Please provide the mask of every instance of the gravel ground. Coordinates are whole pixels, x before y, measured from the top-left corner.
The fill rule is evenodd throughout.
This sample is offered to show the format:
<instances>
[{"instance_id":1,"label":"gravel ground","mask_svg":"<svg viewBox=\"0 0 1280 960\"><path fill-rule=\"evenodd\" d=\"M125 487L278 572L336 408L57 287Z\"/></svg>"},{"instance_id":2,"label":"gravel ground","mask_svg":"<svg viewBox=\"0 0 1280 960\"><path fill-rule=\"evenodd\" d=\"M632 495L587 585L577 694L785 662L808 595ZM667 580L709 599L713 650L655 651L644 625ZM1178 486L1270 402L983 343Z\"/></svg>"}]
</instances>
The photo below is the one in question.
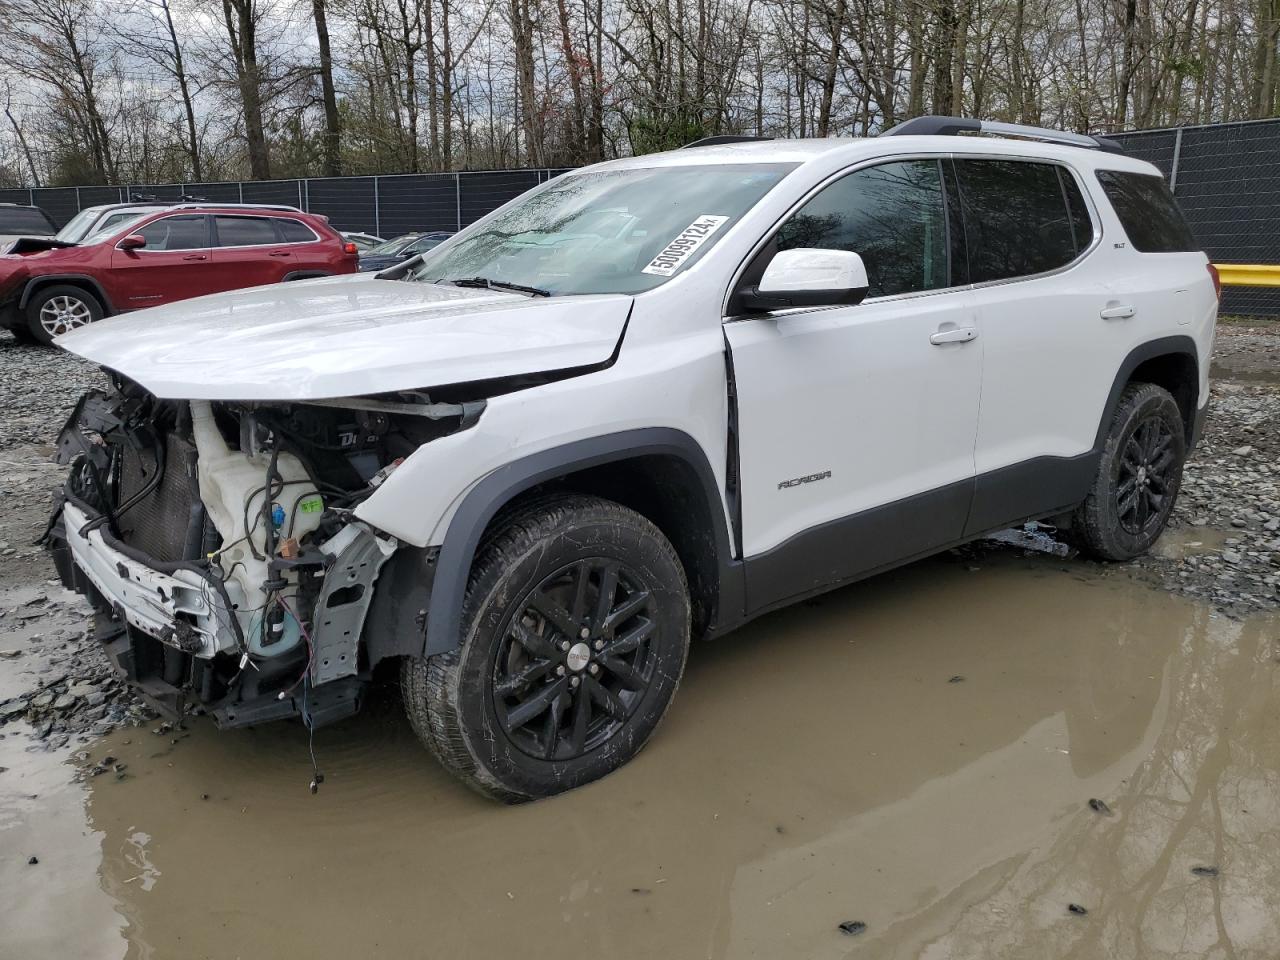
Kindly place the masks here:
<instances>
[{"instance_id":1,"label":"gravel ground","mask_svg":"<svg viewBox=\"0 0 1280 960\"><path fill-rule=\"evenodd\" d=\"M106 658L87 632L84 601L59 586L42 548L32 545L44 529L51 489L60 481L62 470L50 461L53 439L82 391L101 382L101 374L91 365L62 352L19 345L0 332L0 404L6 412L0 430L0 657L17 665L0 673L0 737L19 729L9 722L25 719L36 740L35 749L83 743L122 724L149 724L159 736L171 733L112 676ZM1183 490L1169 530L1154 554L1129 565L1094 565L1099 576L1134 578L1207 601L1231 617L1277 606L1280 591L1280 324L1221 323L1214 360L1213 405L1203 440L1187 467ZM956 551L964 561L992 549L1029 549L1061 554L1069 552L1044 531L1032 530ZM111 764L83 768L90 773L109 772Z\"/></svg>"}]
</instances>

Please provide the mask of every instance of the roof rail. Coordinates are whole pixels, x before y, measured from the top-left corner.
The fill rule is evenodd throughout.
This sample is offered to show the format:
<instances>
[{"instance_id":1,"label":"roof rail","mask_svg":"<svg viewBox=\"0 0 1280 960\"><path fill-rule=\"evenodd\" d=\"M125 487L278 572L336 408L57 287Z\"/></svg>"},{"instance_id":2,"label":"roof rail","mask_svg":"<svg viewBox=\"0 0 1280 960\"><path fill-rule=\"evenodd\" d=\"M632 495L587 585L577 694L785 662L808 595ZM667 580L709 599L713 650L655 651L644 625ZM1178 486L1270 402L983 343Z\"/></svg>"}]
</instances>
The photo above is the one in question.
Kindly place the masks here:
<instances>
[{"instance_id":1,"label":"roof rail","mask_svg":"<svg viewBox=\"0 0 1280 960\"><path fill-rule=\"evenodd\" d=\"M772 140L772 137L741 135L719 135L699 139L685 145L680 149L684 149L742 142L755 142Z\"/></svg>"},{"instance_id":2,"label":"roof rail","mask_svg":"<svg viewBox=\"0 0 1280 960\"><path fill-rule=\"evenodd\" d=\"M1126 153L1120 144L1110 139L1026 125L946 116L921 116L906 121L884 132L881 136L906 135L957 135L963 133L984 133L1000 136L1030 139L1122 154Z\"/></svg>"},{"instance_id":3,"label":"roof rail","mask_svg":"<svg viewBox=\"0 0 1280 960\"><path fill-rule=\"evenodd\" d=\"M166 205L174 209L208 208L251 209L266 210L280 212L305 212L296 206L281 204L270 204L202 201L198 202L190 200Z\"/></svg>"}]
</instances>

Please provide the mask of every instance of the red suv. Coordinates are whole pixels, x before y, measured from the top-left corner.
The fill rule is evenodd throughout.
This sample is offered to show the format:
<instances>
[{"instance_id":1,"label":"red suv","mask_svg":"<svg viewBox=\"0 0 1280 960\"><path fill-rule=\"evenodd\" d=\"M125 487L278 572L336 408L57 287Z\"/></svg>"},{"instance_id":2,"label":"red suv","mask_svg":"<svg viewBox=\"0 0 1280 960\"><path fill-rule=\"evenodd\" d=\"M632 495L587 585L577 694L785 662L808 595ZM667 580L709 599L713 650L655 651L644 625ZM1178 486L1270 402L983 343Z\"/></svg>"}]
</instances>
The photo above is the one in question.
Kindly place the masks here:
<instances>
[{"instance_id":1,"label":"red suv","mask_svg":"<svg viewBox=\"0 0 1280 960\"><path fill-rule=\"evenodd\" d=\"M53 240L21 240L17 252L0 256L0 323L22 340L50 343L55 336L110 315L218 292L289 280L356 272L358 259L355 245L344 240L322 217L299 212L265 211L261 209L193 206L148 213L85 238L79 244L63 244Z\"/></svg>"}]
</instances>

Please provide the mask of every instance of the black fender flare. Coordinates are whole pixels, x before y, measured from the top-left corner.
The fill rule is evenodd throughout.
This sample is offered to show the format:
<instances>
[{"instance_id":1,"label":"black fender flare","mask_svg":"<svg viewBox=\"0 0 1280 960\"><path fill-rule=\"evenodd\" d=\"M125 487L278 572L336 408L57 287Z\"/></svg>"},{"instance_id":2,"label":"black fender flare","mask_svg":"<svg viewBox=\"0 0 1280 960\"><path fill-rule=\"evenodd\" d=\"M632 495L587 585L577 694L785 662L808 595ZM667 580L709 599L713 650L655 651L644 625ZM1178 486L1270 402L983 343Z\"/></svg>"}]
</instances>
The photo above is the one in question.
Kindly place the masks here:
<instances>
[{"instance_id":1,"label":"black fender flare","mask_svg":"<svg viewBox=\"0 0 1280 960\"><path fill-rule=\"evenodd\" d=\"M1143 363L1162 356L1183 355L1191 358L1197 372L1190 422L1194 422L1196 412L1199 408L1199 361L1197 343L1188 335L1175 335L1155 339L1138 345L1123 360L1113 381L1099 424L1092 453L1099 454L1105 445L1106 435L1120 400L1120 396L1135 370Z\"/></svg>"},{"instance_id":2,"label":"black fender flare","mask_svg":"<svg viewBox=\"0 0 1280 960\"><path fill-rule=\"evenodd\" d=\"M431 590L422 655L429 656L455 649L461 642L462 608L471 565L484 530L500 509L518 495L543 483L580 470L645 455L669 455L683 460L696 472L708 502L720 575L718 589L719 623L741 621L743 606L742 565L733 559L724 501L704 449L687 433L673 428L643 428L576 441L535 453L497 468L472 488L459 505L450 522L441 545Z\"/></svg>"},{"instance_id":3,"label":"black fender flare","mask_svg":"<svg viewBox=\"0 0 1280 960\"><path fill-rule=\"evenodd\" d=\"M31 277L25 282L17 305L19 310L25 310L31 297L38 288L53 283L71 283L87 287L99 301L108 315L116 313L115 308L98 281L88 275L78 274L40 274Z\"/></svg>"}]
</instances>

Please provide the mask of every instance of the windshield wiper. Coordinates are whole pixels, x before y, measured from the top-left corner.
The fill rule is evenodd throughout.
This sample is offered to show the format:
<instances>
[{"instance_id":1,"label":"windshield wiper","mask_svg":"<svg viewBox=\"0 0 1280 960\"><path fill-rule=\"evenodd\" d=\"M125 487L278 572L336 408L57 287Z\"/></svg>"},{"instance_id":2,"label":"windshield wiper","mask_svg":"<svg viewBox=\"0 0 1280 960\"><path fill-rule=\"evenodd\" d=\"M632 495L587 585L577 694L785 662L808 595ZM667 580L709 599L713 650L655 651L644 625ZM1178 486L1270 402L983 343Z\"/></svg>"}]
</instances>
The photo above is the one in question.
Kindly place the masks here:
<instances>
[{"instance_id":1,"label":"windshield wiper","mask_svg":"<svg viewBox=\"0 0 1280 960\"><path fill-rule=\"evenodd\" d=\"M481 277L451 279L443 281L459 287L470 287L497 290L507 290L526 294L532 297L551 297L551 292L540 288L499 280L495 280Z\"/></svg>"}]
</instances>

